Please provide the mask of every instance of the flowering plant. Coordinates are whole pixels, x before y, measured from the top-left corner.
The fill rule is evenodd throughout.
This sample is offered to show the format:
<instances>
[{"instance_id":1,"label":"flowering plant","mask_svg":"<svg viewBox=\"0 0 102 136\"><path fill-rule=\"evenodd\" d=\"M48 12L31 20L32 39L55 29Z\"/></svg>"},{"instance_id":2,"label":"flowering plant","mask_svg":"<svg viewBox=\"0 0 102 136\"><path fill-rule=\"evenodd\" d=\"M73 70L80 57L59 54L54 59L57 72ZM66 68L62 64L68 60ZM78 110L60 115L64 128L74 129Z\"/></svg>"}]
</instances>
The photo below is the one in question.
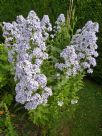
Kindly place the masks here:
<instances>
[{"instance_id":1,"label":"flowering plant","mask_svg":"<svg viewBox=\"0 0 102 136\"><path fill-rule=\"evenodd\" d=\"M60 124L60 120L66 115L73 111L73 105L77 103L78 99L77 92L82 88L83 84L83 78L86 72L91 74L93 71L92 67L96 66L96 62L95 58L99 55L96 50L97 48L96 40L97 42L96 31L97 33L99 28L98 23L93 23L92 21L88 21L82 29L77 30L76 34L72 36L72 40L70 34L68 30L68 26L64 15L60 14L54 26L50 23L50 18L46 15L43 16L42 20L40 20L34 11L30 11L27 18L25 18L22 16L18 16L16 21L9 23L4 22L3 31L3 35L5 38L5 44L4 44L8 51L8 61L12 64L15 77L14 77L16 84L15 91L16 89L16 101L24 105L25 109L28 109L28 112L33 123L39 126L45 130L44 128L48 128L47 133L51 130L54 136L54 132L52 128L57 128L56 126ZM53 127L54 121L57 125ZM45 135L45 131L43 131L43 135Z\"/></svg>"}]
</instances>

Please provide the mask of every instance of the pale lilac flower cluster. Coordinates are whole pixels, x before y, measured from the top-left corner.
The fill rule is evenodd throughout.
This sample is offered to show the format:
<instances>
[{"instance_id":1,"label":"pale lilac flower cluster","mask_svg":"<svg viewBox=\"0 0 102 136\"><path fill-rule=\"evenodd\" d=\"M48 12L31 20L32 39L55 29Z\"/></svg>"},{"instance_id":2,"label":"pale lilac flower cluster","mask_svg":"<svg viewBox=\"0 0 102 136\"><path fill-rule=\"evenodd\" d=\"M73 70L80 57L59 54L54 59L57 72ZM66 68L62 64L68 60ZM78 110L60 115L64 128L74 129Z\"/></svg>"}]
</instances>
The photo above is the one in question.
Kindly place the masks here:
<instances>
[{"instance_id":1,"label":"pale lilac flower cluster","mask_svg":"<svg viewBox=\"0 0 102 136\"><path fill-rule=\"evenodd\" d=\"M69 77L73 75L76 75L79 69L79 63L77 59L77 53L76 55L75 50L73 46L68 46L60 53L60 57L62 57L64 59L65 63L66 64L60 63L56 63L55 67L61 70L62 72L65 68L66 76L67 77Z\"/></svg>"},{"instance_id":2,"label":"pale lilac flower cluster","mask_svg":"<svg viewBox=\"0 0 102 136\"><path fill-rule=\"evenodd\" d=\"M48 32L51 32L52 30L52 26L50 22L49 16L48 15L44 15L41 21L41 26L43 31L43 35L45 38L46 40L49 36Z\"/></svg>"},{"instance_id":3,"label":"pale lilac flower cluster","mask_svg":"<svg viewBox=\"0 0 102 136\"><path fill-rule=\"evenodd\" d=\"M64 22L65 24L65 18L64 14L60 14L58 17L56 22L54 23L57 24L59 26L63 25Z\"/></svg>"},{"instance_id":4,"label":"pale lilac flower cluster","mask_svg":"<svg viewBox=\"0 0 102 136\"><path fill-rule=\"evenodd\" d=\"M98 54L96 50L97 48L96 40L97 42L96 32L98 32L99 27L98 23L93 23L92 21L88 21L82 29L77 30L76 34L74 35L73 36L71 41L68 47L63 50L60 54L60 56L64 59L65 63L58 63L54 66L57 68L63 71L63 70L66 71L66 76L69 77L75 75L80 71L87 70L87 73L92 73L93 71L93 69L92 68L96 66L96 59L94 58L98 57Z\"/></svg>"},{"instance_id":5,"label":"pale lilac flower cluster","mask_svg":"<svg viewBox=\"0 0 102 136\"><path fill-rule=\"evenodd\" d=\"M45 43L48 37L48 32L52 30L52 27L49 20L48 16L44 16L42 20L40 22L40 20L34 11L30 11L27 18L26 19L22 16L18 16L16 22L8 23L4 23L3 31L3 35L5 38L5 45L8 49L8 56L9 62L10 62L14 65L15 69L15 80L17 81L16 88L16 101L22 104L25 104L25 108L28 109L36 109L38 105L42 104L47 103L48 99L52 94L52 92L51 88L47 87L47 78L40 70L44 60L48 59L48 55L46 52L46 48Z\"/></svg>"},{"instance_id":6,"label":"pale lilac flower cluster","mask_svg":"<svg viewBox=\"0 0 102 136\"><path fill-rule=\"evenodd\" d=\"M50 35L52 39L53 38L55 37L57 33L61 31L63 25L64 27L65 23L65 18L64 14L60 14L58 17L56 23L55 21L55 26L53 28L53 33L55 33Z\"/></svg>"},{"instance_id":7,"label":"pale lilac flower cluster","mask_svg":"<svg viewBox=\"0 0 102 136\"><path fill-rule=\"evenodd\" d=\"M97 66L96 65L96 59L94 59L98 57L98 52L96 51L97 47L98 47L96 43L97 41L96 32L100 31L99 30L99 24L95 22L95 23L91 21L88 21L82 29L77 30L76 34L72 37L72 39L71 43L74 47L77 55L78 60L82 69L86 69L87 71L87 73L92 73L93 71L93 67Z\"/></svg>"}]
</instances>

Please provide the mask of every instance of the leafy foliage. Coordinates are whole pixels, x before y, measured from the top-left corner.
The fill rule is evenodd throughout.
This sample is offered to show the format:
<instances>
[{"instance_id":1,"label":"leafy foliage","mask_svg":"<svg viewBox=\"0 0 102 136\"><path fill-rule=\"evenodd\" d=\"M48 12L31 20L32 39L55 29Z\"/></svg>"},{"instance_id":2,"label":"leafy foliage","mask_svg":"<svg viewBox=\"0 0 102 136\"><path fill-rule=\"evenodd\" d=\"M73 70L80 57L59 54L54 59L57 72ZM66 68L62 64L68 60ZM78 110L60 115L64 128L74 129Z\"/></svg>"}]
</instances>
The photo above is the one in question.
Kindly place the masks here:
<instances>
[{"instance_id":1,"label":"leafy foliage","mask_svg":"<svg viewBox=\"0 0 102 136\"><path fill-rule=\"evenodd\" d=\"M0 96L2 92L2 96L4 92L5 91L9 92L10 90L10 92L14 90L14 86L13 75L10 73L12 73L11 70L11 66L8 61L7 52L3 45L4 44L0 44Z\"/></svg>"},{"instance_id":2,"label":"leafy foliage","mask_svg":"<svg viewBox=\"0 0 102 136\"><path fill-rule=\"evenodd\" d=\"M10 106L12 102L13 98L14 97L10 94L5 94L5 97L4 95L0 103L0 113L1 111L0 120L1 120L0 125L1 128L5 128L6 129L1 129L1 131L4 135L5 133L5 136L17 136L17 135L14 129L13 125L11 121L10 112L9 114L8 106Z\"/></svg>"},{"instance_id":3,"label":"leafy foliage","mask_svg":"<svg viewBox=\"0 0 102 136\"><path fill-rule=\"evenodd\" d=\"M4 133L5 135L6 136L16 136L16 134L14 130L13 125L12 125L10 116L8 108L11 104L13 100L14 90L14 86L13 77L11 73L11 67L9 63L8 62L7 56L7 52L3 45L0 45L0 114L1 112L0 117L0 126L2 129L1 128L1 133Z\"/></svg>"}]
</instances>

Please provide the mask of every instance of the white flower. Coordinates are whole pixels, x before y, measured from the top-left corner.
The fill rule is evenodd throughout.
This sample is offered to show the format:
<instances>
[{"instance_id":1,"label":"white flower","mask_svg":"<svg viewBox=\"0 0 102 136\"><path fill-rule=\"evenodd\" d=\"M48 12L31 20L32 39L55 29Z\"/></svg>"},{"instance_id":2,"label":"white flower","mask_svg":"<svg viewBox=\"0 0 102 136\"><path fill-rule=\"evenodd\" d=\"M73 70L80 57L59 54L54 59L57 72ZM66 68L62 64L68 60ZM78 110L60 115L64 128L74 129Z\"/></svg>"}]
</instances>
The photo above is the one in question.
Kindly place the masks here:
<instances>
[{"instance_id":1,"label":"white flower","mask_svg":"<svg viewBox=\"0 0 102 136\"><path fill-rule=\"evenodd\" d=\"M92 69L88 69L87 72L88 73L90 74L94 72L93 71Z\"/></svg>"},{"instance_id":2,"label":"white flower","mask_svg":"<svg viewBox=\"0 0 102 136\"><path fill-rule=\"evenodd\" d=\"M71 104L77 104L78 102L78 100L76 99L72 99L71 102Z\"/></svg>"},{"instance_id":3,"label":"white flower","mask_svg":"<svg viewBox=\"0 0 102 136\"><path fill-rule=\"evenodd\" d=\"M58 106L62 107L64 103L63 101L59 101L57 102Z\"/></svg>"}]
</instances>

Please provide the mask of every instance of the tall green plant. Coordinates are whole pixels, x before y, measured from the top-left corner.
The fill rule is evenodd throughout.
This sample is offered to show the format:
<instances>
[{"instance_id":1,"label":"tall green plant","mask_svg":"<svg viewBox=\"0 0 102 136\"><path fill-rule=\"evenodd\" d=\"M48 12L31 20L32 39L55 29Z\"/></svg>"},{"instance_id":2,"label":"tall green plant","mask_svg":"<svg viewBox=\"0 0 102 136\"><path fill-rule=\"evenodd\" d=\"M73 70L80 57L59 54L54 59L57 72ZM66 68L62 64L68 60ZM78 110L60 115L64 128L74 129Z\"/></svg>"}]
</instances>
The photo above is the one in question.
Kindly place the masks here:
<instances>
[{"instance_id":1,"label":"tall green plant","mask_svg":"<svg viewBox=\"0 0 102 136\"><path fill-rule=\"evenodd\" d=\"M57 35L53 40L49 39L47 42L47 47L49 55L49 60L46 60L43 65L42 67L42 71L48 78L48 85L51 86L52 86L53 91L53 95L49 100L47 104L39 106L37 109L28 111L29 117L38 128L38 136L39 134L39 128L40 130L40 135L45 136L58 136L60 135L58 131L60 128L62 124L60 123L63 121L69 120L74 114L74 112L76 108L77 107L70 102L78 100L78 96L77 94L80 89L82 89L83 85L83 81L84 73L80 73L77 75L68 79L63 76L63 74L58 71L55 70L55 63L57 63L60 57L59 55L62 49L64 49L69 42L73 33L73 31L75 24L76 19L75 21L73 6L72 9L69 8L70 16L68 13L68 17L66 21L66 25L62 26L62 27L61 31L57 33Z\"/></svg>"}]
</instances>

